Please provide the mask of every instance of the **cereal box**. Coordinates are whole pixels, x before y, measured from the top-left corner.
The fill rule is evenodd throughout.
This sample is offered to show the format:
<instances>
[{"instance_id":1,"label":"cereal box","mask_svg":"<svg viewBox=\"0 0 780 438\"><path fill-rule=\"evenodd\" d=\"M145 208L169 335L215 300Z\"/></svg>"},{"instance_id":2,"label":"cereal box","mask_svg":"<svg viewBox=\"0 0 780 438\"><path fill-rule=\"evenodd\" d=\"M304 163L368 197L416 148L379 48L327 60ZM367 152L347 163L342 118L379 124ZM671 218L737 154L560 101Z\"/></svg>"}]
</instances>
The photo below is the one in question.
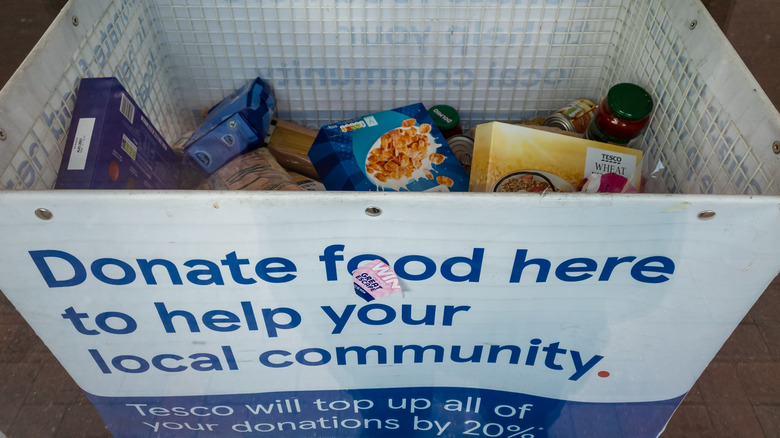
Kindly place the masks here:
<instances>
[{"instance_id":1,"label":"cereal box","mask_svg":"<svg viewBox=\"0 0 780 438\"><path fill-rule=\"evenodd\" d=\"M174 189L178 187L179 169L179 159L126 90L116 78L85 78L80 81L77 99L63 157L55 186L59 189Z\"/></svg>"},{"instance_id":2,"label":"cereal box","mask_svg":"<svg viewBox=\"0 0 780 438\"><path fill-rule=\"evenodd\" d=\"M447 143L432 121L424 106L419 103L412 105L323 126L320 130L308 154L327 190L387 191L468 191L468 177Z\"/></svg>"},{"instance_id":3,"label":"cereal box","mask_svg":"<svg viewBox=\"0 0 780 438\"><path fill-rule=\"evenodd\" d=\"M642 151L511 124L493 122L477 126L469 190L477 192L557 191L566 192L576 191L583 180L593 174L615 173L624 177L635 187L640 187Z\"/></svg>"}]
</instances>

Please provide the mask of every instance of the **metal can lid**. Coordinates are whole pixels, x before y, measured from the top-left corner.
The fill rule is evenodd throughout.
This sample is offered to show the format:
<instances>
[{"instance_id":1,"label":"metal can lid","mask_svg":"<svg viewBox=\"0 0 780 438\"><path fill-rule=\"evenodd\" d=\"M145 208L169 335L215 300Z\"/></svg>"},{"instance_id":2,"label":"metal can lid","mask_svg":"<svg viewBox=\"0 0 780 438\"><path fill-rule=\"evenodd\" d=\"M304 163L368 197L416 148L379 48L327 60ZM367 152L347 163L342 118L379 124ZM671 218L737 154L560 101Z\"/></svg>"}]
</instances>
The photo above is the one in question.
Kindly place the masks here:
<instances>
[{"instance_id":1,"label":"metal can lid","mask_svg":"<svg viewBox=\"0 0 780 438\"><path fill-rule=\"evenodd\" d=\"M456 109L448 105L442 105L437 105L429 109L428 111L434 122L439 129L444 131L452 129L459 125L460 121L459 115Z\"/></svg>"},{"instance_id":2,"label":"metal can lid","mask_svg":"<svg viewBox=\"0 0 780 438\"><path fill-rule=\"evenodd\" d=\"M474 139L466 135L456 135L446 140L447 141L451 149L463 166L471 166L474 144Z\"/></svg>"},{"instance_id":3,"label":"metal can lid","mask_svg":"<svg viewBox=\"0 0 780 438\"><path fill-rule=\"evenodd\" d=\"M561 129L565 131L575 131L575 128L571 120L562 114L556 113L545 118L543 122L543 126L553 127Z\"/></svg>"},{"instance_id":4,"label":"metal can lid","mask_svg":"<svg viewBox=\"0 0 780 438\"><path fill-rule=\"evenodd\" d=\"M611 87L607 95L606 102L612 112L619 117L629 120L641 120L649 116L653 109L654 104L651 96L645 89L635 84L629 83L620 83Z\"/></svg>"}]
</instances>

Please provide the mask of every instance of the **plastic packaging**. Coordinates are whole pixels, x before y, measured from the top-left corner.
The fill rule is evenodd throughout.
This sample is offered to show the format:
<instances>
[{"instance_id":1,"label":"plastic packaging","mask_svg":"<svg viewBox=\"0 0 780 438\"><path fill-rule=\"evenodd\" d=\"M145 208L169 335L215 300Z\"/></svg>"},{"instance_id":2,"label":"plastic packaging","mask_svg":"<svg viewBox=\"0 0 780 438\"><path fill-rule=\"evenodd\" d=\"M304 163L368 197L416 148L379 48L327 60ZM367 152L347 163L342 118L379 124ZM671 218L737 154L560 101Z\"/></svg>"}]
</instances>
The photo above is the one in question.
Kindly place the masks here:
<instances>
[{"instance_id":1,"label":"plastic packaging","mask_svg":"<svg viewBox=\"0 0 780 438\"><path fill-rule=\"evenodd\" d=\"M260 148L237 157L218 170L201 185L200 189L223 190L271 190L300 191L304 190L295 183L291 177L266 148Z\"/></svg>"},{"instance_id":2,"label":"plastic packaging","mask_svg":"<svg viewBox=\"0 0 780 438\"><path fill-rule=\"evenodd\" d=\"M257 78L237 90L210 109L205 119L193 134L184 152L184 161L204 176L209 176L229 161L240 154L258 147L265 139L276 106L275 99L268 86Z\"/></svg>"}]
</instances>

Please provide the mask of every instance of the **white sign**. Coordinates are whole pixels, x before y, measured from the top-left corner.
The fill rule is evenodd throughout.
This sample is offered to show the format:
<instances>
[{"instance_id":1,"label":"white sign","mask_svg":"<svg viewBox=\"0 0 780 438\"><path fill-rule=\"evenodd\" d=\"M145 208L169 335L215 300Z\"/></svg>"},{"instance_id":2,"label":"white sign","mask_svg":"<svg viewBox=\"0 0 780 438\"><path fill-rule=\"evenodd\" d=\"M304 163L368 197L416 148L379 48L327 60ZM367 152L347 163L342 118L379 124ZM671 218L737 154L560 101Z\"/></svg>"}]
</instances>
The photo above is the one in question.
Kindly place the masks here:
<instances>
[{"instance_id":1,"label":"white sign","mask_svg":"<svg viewBox=\"0 0 780 438\"><path fill-rule=\"evenodd\" d=\"M642 195L615 195L490 195L323 193L90 193L44 192L0 195L0 228L16 230L1 236L0 286L95 404L115 436L293 436L461 436L542 437L565 436L585 426L592 435L637 437L657 434L715 353L779 269L777 233L765 235L780 213L772 198L751 200L750 215L732 198L690 196L681 205L668 196ZM354 293L351 270L373 259L382 259L395 270L404 292L368 302ZM32 213L41 206L53 211L53 219L43 222ZM701 210L715 210L715 218L705 222L696 217ZM377 218L365 214L368 206L382 209Z\"/></svg>"}]
</instances>

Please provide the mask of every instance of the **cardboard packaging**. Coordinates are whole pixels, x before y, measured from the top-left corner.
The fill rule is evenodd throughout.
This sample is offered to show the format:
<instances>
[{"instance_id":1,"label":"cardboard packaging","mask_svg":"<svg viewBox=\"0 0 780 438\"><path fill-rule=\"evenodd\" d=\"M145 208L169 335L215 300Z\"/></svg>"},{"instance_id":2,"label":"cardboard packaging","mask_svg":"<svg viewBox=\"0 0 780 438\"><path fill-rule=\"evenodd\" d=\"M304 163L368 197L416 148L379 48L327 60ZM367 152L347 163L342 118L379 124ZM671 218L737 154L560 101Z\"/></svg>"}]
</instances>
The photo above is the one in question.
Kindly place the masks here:
<instances>
[{"instance_id":1,"label":"cardboard packaging","mask_svg":"<svg viewBox=\"0 0 780 438\"><path fill-rule=\"evenodd\" d=\"M477 126L469 190L475 192L556 191L569 192L576 191L584 179L594 174L615 173L624 177L635 187L640 188L642 151L512 124L493 122Z\"/></svg>"},{"instance_id":2,"label":"cardboard packaging","mask_svg":"<svg viewBox=\"0 0 780 438\"><path fill-rule=\"evenodd\" d=\"M468 191L468 177L447 143L431 119L426 109L421 103L411 105L323 126L320 130L308 154L324 185L329 190L384 191L438 191L449 192Z\"/></svg>"},{"instance_id":3,"label":"cardboard packaging","mask_svg":"<svg viewBox=\"0 0 780 438\"><path fill-rule=\"evenodd\" d=\"M55 187L59 189L174 189L178 187L179 159L126 90L116 78L85 78L81 80L66 144Z\"/></svg>"}]
</instances>

